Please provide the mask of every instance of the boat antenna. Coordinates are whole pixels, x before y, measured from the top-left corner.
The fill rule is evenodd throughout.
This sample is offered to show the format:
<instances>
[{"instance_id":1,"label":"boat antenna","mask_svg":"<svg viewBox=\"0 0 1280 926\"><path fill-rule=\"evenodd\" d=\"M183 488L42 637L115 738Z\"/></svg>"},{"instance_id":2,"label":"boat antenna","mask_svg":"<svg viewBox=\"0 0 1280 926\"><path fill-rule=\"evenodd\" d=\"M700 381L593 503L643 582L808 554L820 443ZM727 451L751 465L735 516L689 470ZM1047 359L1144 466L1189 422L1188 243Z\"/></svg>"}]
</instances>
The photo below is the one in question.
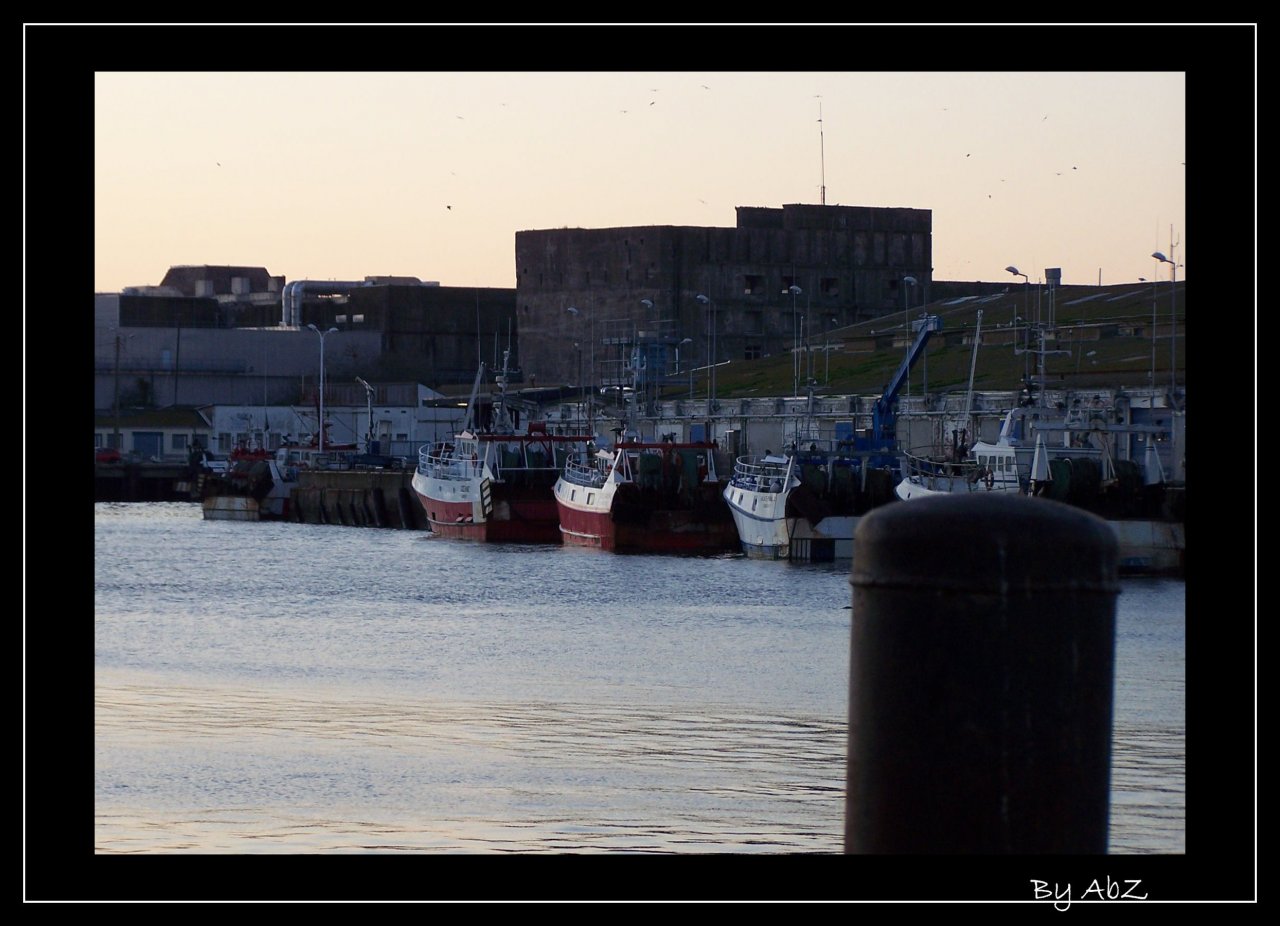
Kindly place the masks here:
<instances>
[{"instance_id":1,"label":"boat antenna","mask_svg":"<svg viewBox=\"0 0 1280 926\"><path fill-rule=\"evenodd\" d=\"M820 158L821 174L820 201L821 205L826 205L825 168L825 157L824 136L822 112L821 97L818 95L819 103L819 116L818 120L820 137Z\"/></svg>"}]
</instances>

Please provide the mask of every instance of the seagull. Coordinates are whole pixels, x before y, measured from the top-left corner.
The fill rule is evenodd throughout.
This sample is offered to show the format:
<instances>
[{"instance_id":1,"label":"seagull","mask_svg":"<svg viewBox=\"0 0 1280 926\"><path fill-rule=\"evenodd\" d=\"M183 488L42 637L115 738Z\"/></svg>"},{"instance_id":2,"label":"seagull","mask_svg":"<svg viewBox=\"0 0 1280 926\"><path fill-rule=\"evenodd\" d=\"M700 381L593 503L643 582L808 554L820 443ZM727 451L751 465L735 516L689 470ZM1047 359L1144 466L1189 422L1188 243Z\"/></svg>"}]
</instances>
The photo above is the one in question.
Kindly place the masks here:
<instances>
[{"instance_id":1,"label":"seagull","mask_svg":"<svg viewBox=\"0 0 1280 926\"><path fill-rule=\"evenodd\" d=\"M709 86L705 85L699 85L705 90L709 90L710 88Z\"/></svg>"},{"instance_id":2,"label":"seagull","mask_svg":"<svg viewBox=\"0 0 1280 926\"><path fill-rule=\"evenodd\" d=\"M446 205L446 209L449 210L451 210L451 205Z\"/></svg>"}]
</instances>

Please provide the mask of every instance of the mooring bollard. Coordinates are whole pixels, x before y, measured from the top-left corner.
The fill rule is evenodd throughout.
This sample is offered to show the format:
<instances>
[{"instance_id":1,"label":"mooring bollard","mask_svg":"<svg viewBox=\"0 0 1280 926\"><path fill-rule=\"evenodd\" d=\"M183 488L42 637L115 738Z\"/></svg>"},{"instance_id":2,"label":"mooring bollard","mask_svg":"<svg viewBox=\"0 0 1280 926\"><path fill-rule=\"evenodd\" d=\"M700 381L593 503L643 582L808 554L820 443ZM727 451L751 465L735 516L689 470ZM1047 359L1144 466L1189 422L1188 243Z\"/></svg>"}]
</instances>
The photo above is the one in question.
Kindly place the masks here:
<instances>
[{"instance_id":1,"label":"mooring bollard","mask_svg":"<svg viewBox=\"0 0 1280 926\"><path fill-rule=\"evenodd\" d=\"M981 493L914 500L878 508L864 517L854 534L845 853L992 854L1025 853L1098 854L1107 850L1117 564L1117 541L1105 521L1084 511L1045 499Z\"/></svg>"}]
</instances>

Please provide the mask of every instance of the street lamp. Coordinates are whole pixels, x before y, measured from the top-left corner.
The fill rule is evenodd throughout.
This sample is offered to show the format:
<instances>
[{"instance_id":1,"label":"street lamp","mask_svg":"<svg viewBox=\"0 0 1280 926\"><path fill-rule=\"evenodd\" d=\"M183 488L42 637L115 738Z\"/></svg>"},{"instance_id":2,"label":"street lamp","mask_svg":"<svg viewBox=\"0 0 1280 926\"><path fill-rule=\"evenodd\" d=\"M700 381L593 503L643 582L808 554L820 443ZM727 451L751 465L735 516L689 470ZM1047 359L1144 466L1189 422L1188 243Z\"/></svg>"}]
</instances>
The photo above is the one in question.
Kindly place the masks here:
<instances>
[{"instance_id":1,"label":"street lamp","mask_svg":"<svg viewBox=\"0 0 1280 926\"><path fill-rule=\"evenodd\" d=\"M793 395L798 395L798 379L799 361L798 357L799 343L799 331L796 312L796 296L801 294L802 290L798 285L792 284L782 294L791 294L792 300L793 332Z\"/></svg>"},{"instance_id":2,"label":"street lamp","mask_svg":"<svg viewBox=\"0 0 1280 926\"><path fill-rule=\"evenodd\" d=\"M1170 333L1171 351L1171 387L1170 402L1174 401L1173 395L1176 390L1176 354L1175 349L1176 327L1176 263L1157 250L1151 256L1161 262L1170 264L1171 270L1171 329Z\"/></svg>"},{"instance_id":3,"label":"street lamp","mask_svg":"<svg viewBox=\"0 0 1280 926\"><path fill-rule=\"evenodd\" d=\"M696 297L697 301L707 306L708 310L709 350L708 385L707 413L709 418L712 414L715 386L716 347L715 340L715 312L712 300L707 295L699 294Z\"/></svg>"},{"instance_id":4,"label":"street lamp","mask_svg":"<svg viewBox=\"0 0 1280 926\"><path fill-rule=\"evenodd\" d=\"M119 384L120 368L120 352L122 343L133 338L133 334L122 337L117 329L115 336L114 390L113 404L114 408L114 449L123 452L120 424Z\"/></svg>"},{"instance_id":5,"label":"street lamp","mask_svg":"<svg viewBox=\"0 0 1280 926\"><path fill-rule=\"evenodd\" d=\"M922 390L926 405L926 412L928 408L927 367L927 347L921 351L922 373ZM921 329L927 324L928 315L927 311L922 311L919 316Z\"/></svg>"},{"instance_id":6,"label":"street lamp","mask_svg":"<svg viewBox=\"0 0 1280 926\"><path fill-rule=\"evenodd\" d=\"M373 432L372 407L372 400L374 393L373 387L358 375L354 380L362 385L366 391L368 423L367 425L365 445L365 453L373 454L372 443Z\"/></svg>"},{"instance_id":7,"label":"street lamp","mask_svg":"<svg viewBox=\"0 0 1280 926\"><path fill-rule=\"evenodd\" d=\"M1029 316L1029 305L1028 301L1029 293L1029 279L1027 275L1020 272L1016 266L1011 265L1006 267L1006 271L1016 276L1021 276L1024 280L1024 311L1020 319L1026 324ZM1029 361L1024 352L1024 380L1028 379L1029 373L1028 365ZM1016 338L1016 324L1019 319L1015 311L1014 349L1017 353Z\"/></svg>"},{"instance_id":8,"label":"street lamp","mask_svg":"<svg viewBox=\"0 0 1280 926\"><path fill-rule=\"evenodd\" d=\"M320 362L319 385L319 452L324 453L325 441L324 396L324 378L325 374L324 357L324 342L327 335L339 331L334 326L322 332L312 323L306 326L320 337Z\"/></svg>"},{"instance_id":9,"label":"street lamp","mask_svg":"<svg viewBox=\"0 0 1280 926\"><path fill-rule=\"evenodd\" d=\"M911 345L911 331L908 313L908 298L907 287L913 287L917 285L917 281L915 277L909 275L902 278L902 282L907 285L903 287L904 299L904 330L907 340L907 352L910 353ZM906 373L906 398L910 397L910 372L909 367Z\"/></svg>"},{"instance_id":10,"label":"street lamp","mask_svg":"<svg viewBox=\"0 0 1280 926\"><path fill-rule=\"evenodd\" d=\"M676 367L675 371L676 375L679 375L681 366L680 355L680 349L683 345L692 343L692 338L684 338L676 345L675 350Z\"/></svg>"}]
</instances>

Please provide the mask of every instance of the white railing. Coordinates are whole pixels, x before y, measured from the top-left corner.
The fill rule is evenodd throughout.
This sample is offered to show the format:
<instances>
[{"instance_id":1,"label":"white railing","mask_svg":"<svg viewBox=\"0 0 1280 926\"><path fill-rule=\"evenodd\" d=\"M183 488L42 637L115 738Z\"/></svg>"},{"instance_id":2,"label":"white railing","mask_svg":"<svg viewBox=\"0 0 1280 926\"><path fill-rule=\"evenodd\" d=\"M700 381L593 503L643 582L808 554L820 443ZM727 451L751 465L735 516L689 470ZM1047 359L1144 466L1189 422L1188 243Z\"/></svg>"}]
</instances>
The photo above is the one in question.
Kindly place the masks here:
<instances>
[{"instance_id":1,"label":"white railing","mask_svg":"<svg viewBox=\"0 0 1280 926\"><path fill-rule=\"evenodd\" d=\"M601 488L608 479L608 471L599 466L571 459L566 462L563 475L566 482L590 488Z\"/></svg>"},{"instance_id":2,"label":"white railing","mask_svg":"<svg viewBox=\"0 0 1280 926\"><path fill-rule=\"evenodd\" d=\"M751 491L770 492L781 492L785 486L789 467L789 463L763 463L753 462L751 457L740 457L735 463L731 484L736 487Z\"/></svg>"}]
</instances>

